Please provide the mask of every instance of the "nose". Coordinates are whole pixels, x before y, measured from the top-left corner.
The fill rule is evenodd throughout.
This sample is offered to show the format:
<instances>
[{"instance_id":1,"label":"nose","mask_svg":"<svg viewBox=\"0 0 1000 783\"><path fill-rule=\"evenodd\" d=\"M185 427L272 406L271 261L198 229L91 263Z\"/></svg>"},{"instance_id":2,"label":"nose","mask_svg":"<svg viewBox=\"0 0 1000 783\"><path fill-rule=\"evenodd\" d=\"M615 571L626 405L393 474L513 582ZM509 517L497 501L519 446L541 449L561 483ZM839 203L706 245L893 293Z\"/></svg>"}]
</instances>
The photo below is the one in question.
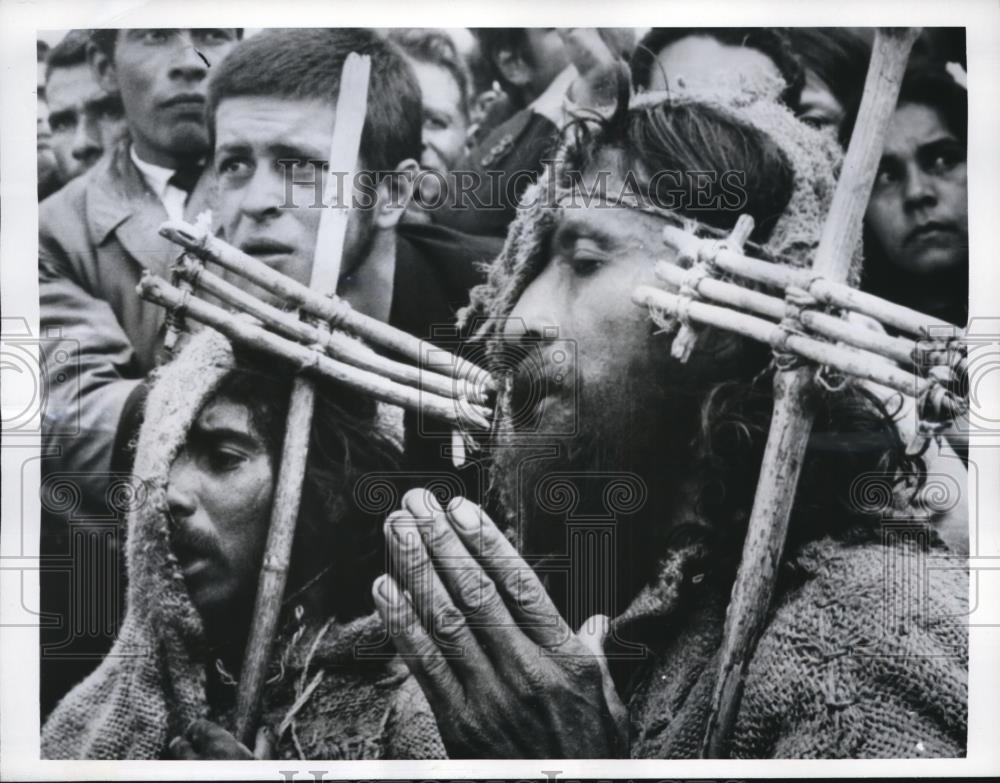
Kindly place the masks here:
<instances>
[{"instance_id":1,"label":"nose","mask_svg":"<svg viewBox=\"0 0 1000 783\"><path fill-rule=\"evenodd\" d=\"M285 193L285 186L282 177L275 171L268 166L260 165L256 169L245 188L240 206L241 213L256 222L264 222L280 215L280 207L284 203Z\"/></svg>"},{"instance_id":2,"label":"nose","mask_svg":"<svg viewBox=\"0 0 1000 783\"><path fill-rule=\"evenodd\" d=\"M87 118L82 118L77 124L71 149L71 153L74 159L82 163L91 164L97 160L103 152L99 130L97 123Z\"/></svg>"},{"instance_id":3,"label":"nose","mask_svg":"<svg viewBox=\"0 0 1000 783\"><path fill-rule=\"evenodd\" d=\"M554 340L559 336L560 324L554 313L555 290L552 284L552 265L548 265L524 290L503 325L502 340L512 343L522 342L526 340L548 342Z\"/></svg>"},{"instance_id":4,"label":"nose","mask_svg":"<svg viewBox=\"0 0 1000 783\"><path fill-rule=\"evenodd\" d=\"M190 32L185 31L177 35L173 60L169 73L170 79L194 82L202 82L208 74L208 62L196 46Z\"/></svg>"},{"instance_id":5,"label":"nose","mask_svg":"<svg viewBox=\"0 0 1000 783\"><path fill-rule=\"evenodd\" d=\"M917 165L911 165L907 170L904 193L904 203L907 209L912 210L931 205L936 202L936 192L934 186L933 178L925 172Z\"/></svg>"},{"instance_id":6,"label":"nose","mask_svg":"<svg viewBox=\"0 0 1000 783\"><path fill-rule=\"evenodd\" d=\"M198 505L198 489L197 472L192 460L183 452L175 460L169 472L166 498L169 511L174 520L179 521L188 519L194 515Z\"/></svg>"}]
</instances>

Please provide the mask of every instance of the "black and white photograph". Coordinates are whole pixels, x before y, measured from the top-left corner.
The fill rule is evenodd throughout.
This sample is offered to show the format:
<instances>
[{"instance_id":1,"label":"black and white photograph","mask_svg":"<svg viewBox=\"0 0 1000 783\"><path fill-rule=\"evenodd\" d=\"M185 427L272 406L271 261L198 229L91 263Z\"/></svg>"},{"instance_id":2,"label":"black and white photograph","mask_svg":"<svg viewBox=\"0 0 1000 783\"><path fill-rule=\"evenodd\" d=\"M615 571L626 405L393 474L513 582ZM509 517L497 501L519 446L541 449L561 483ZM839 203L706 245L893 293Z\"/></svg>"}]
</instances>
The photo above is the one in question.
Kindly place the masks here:
<instances>
[{"instance_id":1,"label":"black and white photograph","mask_svg":"<svg viewBox=\"0 0 1000 783\"><path fill-rule=\"evenodd\" d=\"M466 9L378 1L346 12L309 3L39 3L4 4L2 140L3 474L0 740L4 779L656 778L1000 773L994 733L1000 701L1000 282L994 234L1000 199L1000 6L973 0L884 11L875 4L682 4L627 3L602 12L574 3Z\"/></svg>"}]
</instances>

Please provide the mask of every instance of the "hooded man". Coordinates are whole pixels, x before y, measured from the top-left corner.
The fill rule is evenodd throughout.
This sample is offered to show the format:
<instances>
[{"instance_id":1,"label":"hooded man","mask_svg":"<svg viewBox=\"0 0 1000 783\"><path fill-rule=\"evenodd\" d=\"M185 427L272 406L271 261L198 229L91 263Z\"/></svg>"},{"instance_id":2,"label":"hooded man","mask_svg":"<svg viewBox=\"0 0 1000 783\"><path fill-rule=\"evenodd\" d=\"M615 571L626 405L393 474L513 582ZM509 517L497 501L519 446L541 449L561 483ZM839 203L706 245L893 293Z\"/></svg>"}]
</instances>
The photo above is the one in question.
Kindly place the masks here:
<instances>
[{"instance_id":1,"label":"hooded man","mask_svg":"<svg viewBox=\"0 0 1000 783\"><path fill-rule=\"evenodd\" d=\"M290 392L289 373L274 372L274 360L235 354L226 339L207 328L191 340L177 358L157 372L138 442L135 467L140 489L133 499L128 532L128 609L115 645L101 665L62 700L42 729L42 757L76 759L253 758L222 726L231 725L238 679L266 541ZM383 563L379 521L353 494L358 478L368 472L394 470L400 457L399 447L371 400L319 383L302 500L283 613L284 629L276 642L264 694L257 754L280 757L330 758L439 757L444 753L420 690L406 684L406 668L376 649L384 634L373 608L366 588Z\"/></svg>"},{"instance_id":2,"label":"hooded man","mask_svg":"<svg viewBox=\"0 0 1000 783\"><path fill-rule=\"evenodd\" d=\"M373 585L376 603L434 712L449 757L693 758L701 754L726 610L745 535L772 410L772 372L791 359L737 334L704 327L686 363L670 356L678 322L634 307L630 296L637 285L656 284L655 261L692 266L661 243L664 225L686 226L705 237L723 237L743 212L756 220L748 252L778 263L806 266L815 252L833 192L839 153L832 138L803 125L775 100L784 84L760 84L750 93L649 95L600 119L581 120L557 162L529 194L485 285L474 292L466 323L484 339L501 382L492 443L495 525L478 506L458 498L443 508L411 495L385 525L392 568ZM967 580L959 567L927 568L933 557L944 565L948 551L909 500L925 478L920 460L907 453L885 408L858 384L816 392L809 401L815 414L772 609L742 683L742 699L724 752L733 758L955 757L965 753L967 714ZM905 587L919 573L927 582L921 605ZM860 256L856 252L849 280L857 286Z\"/></svg>"}]
</instances>

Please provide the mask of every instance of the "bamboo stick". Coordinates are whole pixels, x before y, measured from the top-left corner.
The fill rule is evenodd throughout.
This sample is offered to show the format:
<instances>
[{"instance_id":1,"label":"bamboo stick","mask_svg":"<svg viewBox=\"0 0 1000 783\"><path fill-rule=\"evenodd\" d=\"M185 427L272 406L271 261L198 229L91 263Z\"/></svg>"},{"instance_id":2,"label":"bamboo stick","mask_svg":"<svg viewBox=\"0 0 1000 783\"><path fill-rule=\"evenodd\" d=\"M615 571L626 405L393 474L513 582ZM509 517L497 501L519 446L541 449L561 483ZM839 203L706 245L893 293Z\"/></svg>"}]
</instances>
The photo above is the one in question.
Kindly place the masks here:
<instances>
[{"instance_id":1,"label":"bamboo stick","mask_svg":"<svg viewBox=\"0 0 1000 783\"><path fill-rule=\"evenodd\" d=\"M702 745L702 756L722 758L738 713L745 674L768 615L803 460L812 427L812 369L807 367L776 372L774 384L774 410L741 559L727 610L714 687ZM826 277L830 284L844 284L850 267L853 244L860 236L862 222L911 47L919 32L917 28L878 28L856 124L810 274ZM921 318L917 326L922 329L929 319ZM814 285L805 288L815 296Z\"/></svg>"},{"instance_id":2,"label":"bamboo stick","mask_svg":"<svg viewBox=\"0 0 1000 783\"><path fill-rule=\"evenodd\" d=\"M915 310L893 303L825 277L812 270L799 269L747 256L735 251L723 249L714 255L714 265L724 272L783 290L793 287L798 287L810 294L821 304L854 311L872 317L884 324L919 337L927 337L932 329L949 329L957 332L960 327ZM698 238L676 226L664 226L663 237L667 245L679 251L695 254L704 243L715 241Z\"/></svg>"},{"instance_id":3,"label":"bamboo stick","mask_svg":"<svg viewBox=\"0 0 1000 783\"><path fill-rule=\"evenodd\" d=\"M486 391L495 391L495 384L487 372L472 363L392 326L352 309L348 303L336 296L325 296L316 292L205 231L200 231L188 223L168 220L160 228L161 235L178 244L203 261L215 263L244 278L275 295L290 306L329 323L335 328L343 328L363 338L370 343L395 352L419 364L426 364L430 354L454 366L453 374Z\"/></svg>"},{"instance_id":4,"label":"bamboo stick","mask_svg":"<svg viewBox=\"0 0 1000 783\"><path fill-rule=\"evenodd\" d=\"M692 321L744 335L781 350L790 352L821 365L826 365L842 373L876 382L907 395L917 396L927 389L929 382L901 369L878 354L842 347L801 334L789 333L779 325L744 313L700 301L685 302L682 296L650 286L637 286L632 299L639 305L657 307L675 316L683 309Z\"/></svg>"},{"instance_id":5,"label":"bamboo stick","mask_svg":"<svg viewBox=\"0 0 1000 783\"><path fill-rule=\"evenodd\" d=\"M307 459L315 397L314 385L303 374L297 374L293 382L280 467L277 478L266 547L259 579L254 614L246 647L237 694L234 734L249 747L255 734L261 694L282 605L299 510ZM353 172L356 168L363 124L366 115L370 59L351 52L345 59L342 71L328 162L333 172ZM349 209L324 208L321 213L316 246L311 273L311 287L321 294L335 294L339 277ZM351 204L353 177L348 177L347 204ZM312 351L316 362L331 361L317 351ZM331 189L328 178L323 193Z\"/></svg>"},{"instance_id":6,"label":"bamboo stick","mask_svg":"<svg viewBox=\"0 0 1000 783\"><path fill-rule=\"evenodd\" d=\"M917 347L914 341L896 337L851 323L832 315L804 308L797 317L803 326L828 339L841 341L855 347L866 350L907 366L914 365L914 353ZM728 282L705 276L695 283L694 288L700 296L714 303L751 311L779 322L786 314L786 305L784 300ZM658 277L668 283L679 288L684 282L687 271L670 262L662 261L657 263L655 270Z\"/></svg>"},{"instance_id":7,"label":"bamboo stick","mask_svg":"<svg viewBox=\"0 0 1000 783\"><path fill-rule=\"evenodd\" d=\"M469 402L424 391L392 381L382 376L335 360L312 348L280 336L248 320L242 319L220 307L188 294L155 275L147 274L140 281L137 290L141 297L169 309L183 309L186 316L219 331L236 344L280 357L291 363L296 371L324 378L345 385L381 401L414 410L457 426L485 430L489 428L489 409Z\"/></svg>"},{"instance_id":8,"label":"bamboo stick","mask_svg":"<svg viewBox=\"0 0 1000 783\"><path fill-rule=\"evenodd\" d=\"M464 397L482 406L487 400L463 379L453 379L427 368L409 365L383 357L362 343L349 337L342 332L321 329L259 299L204 268L201 262L185 256L176 268L181 277L227 304L260 320L264 325L308 346L317 345L334 358L398 382L446 397Z\"/></svg>"}]
</instances>

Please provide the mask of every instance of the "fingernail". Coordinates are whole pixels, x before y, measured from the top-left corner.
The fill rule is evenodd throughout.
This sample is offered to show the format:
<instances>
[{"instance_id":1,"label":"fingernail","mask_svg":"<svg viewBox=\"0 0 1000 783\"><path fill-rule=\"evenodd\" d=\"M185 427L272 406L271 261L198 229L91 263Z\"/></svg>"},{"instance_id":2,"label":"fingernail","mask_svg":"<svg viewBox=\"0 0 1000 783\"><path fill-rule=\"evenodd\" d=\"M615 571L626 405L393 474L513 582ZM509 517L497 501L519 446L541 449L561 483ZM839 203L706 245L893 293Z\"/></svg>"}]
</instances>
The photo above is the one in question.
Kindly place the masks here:
<instances>
[{"instance_id":1,"label":"fingernail","mask_svg":"<svg viewBox=\"0 0 1000 783\"><path fill-rule=\"evenodd\" d=\"M478 508L473 504L469 502L458 502L449 505L449 514L454 523L463 530L470 532L478 530L481 524L481 520ZM457 499L462 501L465 499Z\"/></svg>"},{"instance_id":2,"label":"fingernail","mask_svg":"<svg viewBox=\"0 0 1000 783\"><path fill-rule=\"evenodd\" d=\"M384 602L389 603L391 600L388 584L389 579L387 575L382 575L375 581L375 587L378 595Z\"/></svg>"}]
</instances>

